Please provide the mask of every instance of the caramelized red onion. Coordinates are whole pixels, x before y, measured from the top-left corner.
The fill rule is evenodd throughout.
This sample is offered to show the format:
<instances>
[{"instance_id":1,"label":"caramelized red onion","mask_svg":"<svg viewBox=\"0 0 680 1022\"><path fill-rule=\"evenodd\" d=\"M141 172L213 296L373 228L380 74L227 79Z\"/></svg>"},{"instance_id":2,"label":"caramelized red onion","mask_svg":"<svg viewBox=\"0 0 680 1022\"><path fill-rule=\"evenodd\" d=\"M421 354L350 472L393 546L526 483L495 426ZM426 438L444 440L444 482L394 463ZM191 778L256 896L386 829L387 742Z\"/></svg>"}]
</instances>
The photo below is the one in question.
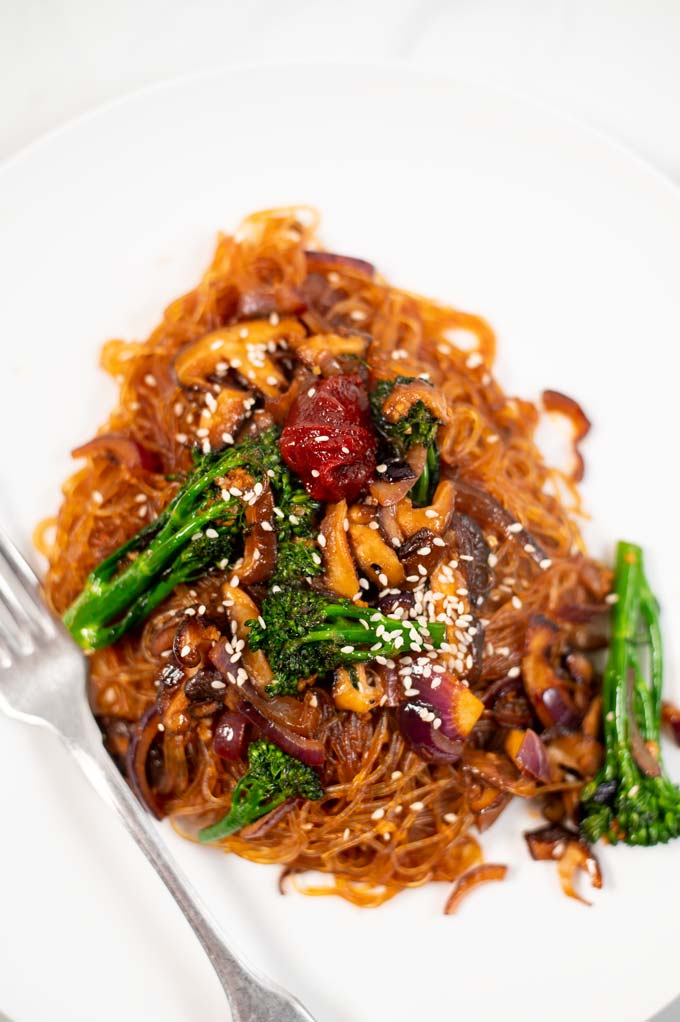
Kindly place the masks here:
<instances>
[{"instance_id":1,"label":"caramelized red onion","mask_svg":"<svg viewBox=\"0 0 680 1022\"><path fill-rule=\"evenodd\" d=\"M551 778L550 765L546 748L537 734L531 729L524 730L512 729L506 738L505 748L512 761L523 774L547 784Z\"/></svg>"},{"instance_id":2,"label":"caramelized red onion","mask_svg":"<svg viewBox=\"0 0 680 1022\"><path fill-rule=\"evenodd\" d=\"M258 707L254 702L243 700L238 703L238 712L259 730L262 736L276 745L285 752L310 766L320 766L324 761L325 755L323 743L315 739L305 737L294 732L287 727L265 715L263 711L265 701L258 698Z\"/></svg>"},{"instance_id":3,"label":"caramelized red onion","mask_svg":"<svg viewBox=\"0 0 680 1022\"><path fill-rule=\"evenodd\" d=\"M125 759L126 773L131 787L137 797L157 819L161 819L163 814L156 798L150 787L146 770L147 758L152 744L159 734L160 713L156 705L152 704L133 727Z\"/></svg>"},{"instance_id":4,"label":"caramelized red onion","mask_svg":"<svg viewBox=\"0 0 680 1022\"><path fill-rule=\"evenodd\" d=\"M434 673L428 678L415 676L411 682L418 694L406 698L399 709L399 721L401 732L414 749L425 759L454 762L460 758L464 741L468 738L484 709L483 703L460 681L446 672Z\"/></svg>"},{"instance_id":5,"label":"caramelized red onion","mask_svg":"<svg viewBox=\"0 0 680 1022\"><path fill-rule=\"evenodd\" d=\"M580 482L584 474L584 461L578 445L584 439L591 429L591 423L581 407L575 400L557 391L547 390L542 393L542 400L545 410L550 413L557 413L567 418L572 427L572 439L574 464L571 475L574 482Z\"/></svg>"},{"instance_id":6,"label":"caramelized red onion","mask_svg":"<svg viewBox=\"0 0 680 1022\"><path fill-rule=\"evenodd\" d=\"M545 560L546 555L537 542L526 529L510 532L510 528L520 524L503 506L484 489L467 480L459 478L455 480L456 500L456 509L471 517L474 521L487 527L492 527L519 543L526 551L535 563L539 564Z\"/></svg>"},{"instance_id":7,"label":"caramelized red onion","mask_svg":"<svg viewBox=\"0 0 680 1022\"><path fill-rule=\"evenodd\" d=\"M507 873L507 865L486 863L470 869L457 880L444 908L444 914L449 915L455 912L464 898L475 888L485 883L505 880Z\"/></svg>"},{"instance_id":8,"label":"caramelized red onion","mask_svg":"<svg viewBox=\"0 0 680 1022\"><path fill-rule=\"evenodd\" d=\"M88 442L73 449L71 453L74 458L103 456L114 462L125 466L130 469L141 469L151 472L158 472L161 466L157 455L136 441L118 434L108 433L98 435Z\"/></svg>"},{"instance_id":9,"label":"caramelized red onion","mask_svg":"<svg viewBox=\"0 0 680 1022\"><path fill-rule=\"evenodd\" d=\"M323 251L306 250L305 255L308 267L325 267L332 268L337 267L357 271L372 278L375 273L375 267L369 262L359 258Z\"/></svg>"},{"instance_id":10,"label":"caramelized red onion","mask_svg":"<svg viewBox=\"0 0 680 1022\"><path fill-rule=\"evenodd\" d=\"M243 760L246 746L246 736L247 718L237 711L224 710L217 719L214 726L213 748L216 754L222 758L231 761L238 761Z\"/></svg>"}]
</instances>

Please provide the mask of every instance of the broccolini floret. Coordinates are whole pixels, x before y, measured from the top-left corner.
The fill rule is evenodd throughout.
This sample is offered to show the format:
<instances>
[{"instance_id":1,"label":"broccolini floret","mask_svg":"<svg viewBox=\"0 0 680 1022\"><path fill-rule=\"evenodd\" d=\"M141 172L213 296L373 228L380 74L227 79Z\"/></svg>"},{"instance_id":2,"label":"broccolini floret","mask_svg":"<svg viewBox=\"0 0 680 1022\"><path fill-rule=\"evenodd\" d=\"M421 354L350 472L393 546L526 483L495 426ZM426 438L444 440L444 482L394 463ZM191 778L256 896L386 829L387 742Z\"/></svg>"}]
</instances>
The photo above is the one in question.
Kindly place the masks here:
<instances>
[{"instance_id":1,"label":"broccolini floret","mask_svg":"<svg viewBox=\"0 0 680 1022\"><path fill-rule=\"evenodd\" d=\"M264 625L258 620L249 621L249 646L252 651L264 650L275 675L275 682L269 686L269 694L296 694L300 681L315 675L323 676L340 666L396 656L407 650L440 647L445 635L445 626L438 622L430 622L425 629L411 621L391 618L370 607L358 606L348 600L333 597L308 589L292 588L271 594L263 601L261 614Z\"/></svg>"},{"instance_id":2,"label":"broccolini floret","mask_svg":"<svg viewBox=\"0 0 680 1022\"><path fill-rule=\"evenodd\" d=\"M617 598L613 606L610 650L603 681L603 719L605 750L605 763L594 779L584 787L581 797L581 832L592 842L604 837L613 843L622 842L633 845L652 845L665 842L680 835L680 791L665 774L660 749L662 672L662 648L658 605L645 576L642 550L634 544L622 542L618 545L614 593ZM650 683L643 678L640 653L646 647L649 653Z\"/></svg>"},{"instance_id":3,"label":"broccolini floret","mask_svg":"<svg viewBox=\"0 0 680 1022\"><path fill-rule=\"evenodd\" d=\"M252 742L248 750L249 769L237 784L233 792L230 810L224 818L213 825L200 831L198 837L203 844L219 840L250 824L274 809L289 798L299 797L310 800L318 800L324 795L318 775L314 769L285 753L275 745L264 740Z\"/></svg>"}]
</instances>

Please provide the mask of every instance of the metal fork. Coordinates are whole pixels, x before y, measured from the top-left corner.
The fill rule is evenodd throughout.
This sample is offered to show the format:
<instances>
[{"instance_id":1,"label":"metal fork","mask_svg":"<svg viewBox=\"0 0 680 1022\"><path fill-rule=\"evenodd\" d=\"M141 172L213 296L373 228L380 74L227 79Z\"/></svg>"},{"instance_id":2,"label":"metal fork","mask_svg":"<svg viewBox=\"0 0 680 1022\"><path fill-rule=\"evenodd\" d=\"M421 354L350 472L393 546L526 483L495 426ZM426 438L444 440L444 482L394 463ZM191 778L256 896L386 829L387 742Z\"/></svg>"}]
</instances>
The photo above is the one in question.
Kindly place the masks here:
<instances>
[{"instance_id":1,"label":"metal fork","mask_svg":"<svg viewBox=\"0 0 680 1022\"><path fill-rule=\"evenodd\" d=\"M315 1022L307 1010L281 987L250 969L227 945L212 918L159 839L147 813L140 806L107 753L86 698L87 661L60 622L49 613L42 600L39 582L22 555L0 530L0 706L9 716L26 723L42 726L57 734L76 758L93 787L115 811L170 891L208 956L227 995L234 1022Z\"/></svg>"}]
</instances>

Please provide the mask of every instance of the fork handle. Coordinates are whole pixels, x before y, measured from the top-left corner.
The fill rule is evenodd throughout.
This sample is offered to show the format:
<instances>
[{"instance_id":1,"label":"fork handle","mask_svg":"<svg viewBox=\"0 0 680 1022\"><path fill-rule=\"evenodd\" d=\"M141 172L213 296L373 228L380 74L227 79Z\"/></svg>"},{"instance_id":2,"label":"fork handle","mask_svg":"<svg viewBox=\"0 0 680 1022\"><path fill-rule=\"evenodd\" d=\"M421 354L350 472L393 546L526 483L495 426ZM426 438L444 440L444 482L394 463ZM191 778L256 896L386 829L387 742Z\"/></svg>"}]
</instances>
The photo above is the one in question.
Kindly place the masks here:
<instances>
[{"instance_id":1,"label":"fork handle","mask_svg":"<svg viewBox=\"0 0 680 1022\"><path fill-rule=\"evenodd\" d=\"M60 736L76 758L88 779L100 796L114 809L133 838L171 893L207 954L227 995L234 1022L314 1022L313 1018L300 1003L271 981L262 979L235 954L229 948L209 912L175 863L157 834L148 814L141 807L103 746L101 735L87 704L85 700L81 712L70 720L67 733Z\"/></svg>"}]
</instances>

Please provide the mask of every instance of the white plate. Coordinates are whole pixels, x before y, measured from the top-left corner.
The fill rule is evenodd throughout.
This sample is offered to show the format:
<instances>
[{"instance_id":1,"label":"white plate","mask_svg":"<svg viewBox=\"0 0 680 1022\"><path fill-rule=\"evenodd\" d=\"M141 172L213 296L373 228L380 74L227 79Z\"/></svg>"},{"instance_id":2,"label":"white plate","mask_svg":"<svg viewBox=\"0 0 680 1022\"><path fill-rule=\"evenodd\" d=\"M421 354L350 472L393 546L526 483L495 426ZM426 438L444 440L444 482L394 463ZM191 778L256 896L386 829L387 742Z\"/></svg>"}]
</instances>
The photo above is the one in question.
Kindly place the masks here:
<instances>
[{"instance_id":1,"label":"white plate","mask_svg":"<svg viewBox=\"0 0 680 1022\"><path fill-rule=\"evenodd\" d=\"M637 539L648 548L651 574L663 600L669 649L668 688L678 697L679 561L674 500L677 386L670 360L680 331L680 199L671 186L623 151L552 114L486 91L396 70L318 66L232 70L179 82L135 96L58 132L6 165L0 173L0 280L2 284L2 519L27 550L33 523L57 507L59 483L71 469L67 450L91 435L111 405L114 390L97 369L98 346L107 336L144 337L168 301L193 285L211 255L217 229L233 229L242 215L257 208L303 200L319 205L327 247L372 259L393 281L483 313L499 332L501 379L509 390L534 397L546 385L579 397L596 423L587 451L593 549L608 556L619 535ZM401 896L380 910L361 912L337 900L277 894L277 869L256 866L165 836L230 936L255 963L298 994L322 1022L452 1017L523 1019L645 1019L680 990L677 971L678 845L646 851L602 849L606 888L590 910L561 896L554 867L529 861L520 833L528 817L519 809L483 839L489 858L510 863L510 881L476 893L452 919L440 915L447 888L437 884ZM3 808L0 1008L23 1022L162 1018L167 1022L223 1020L227 1012L210 968L160 883L51 737L1 720L0 800Z\"/></svg>"}]
</instances>

